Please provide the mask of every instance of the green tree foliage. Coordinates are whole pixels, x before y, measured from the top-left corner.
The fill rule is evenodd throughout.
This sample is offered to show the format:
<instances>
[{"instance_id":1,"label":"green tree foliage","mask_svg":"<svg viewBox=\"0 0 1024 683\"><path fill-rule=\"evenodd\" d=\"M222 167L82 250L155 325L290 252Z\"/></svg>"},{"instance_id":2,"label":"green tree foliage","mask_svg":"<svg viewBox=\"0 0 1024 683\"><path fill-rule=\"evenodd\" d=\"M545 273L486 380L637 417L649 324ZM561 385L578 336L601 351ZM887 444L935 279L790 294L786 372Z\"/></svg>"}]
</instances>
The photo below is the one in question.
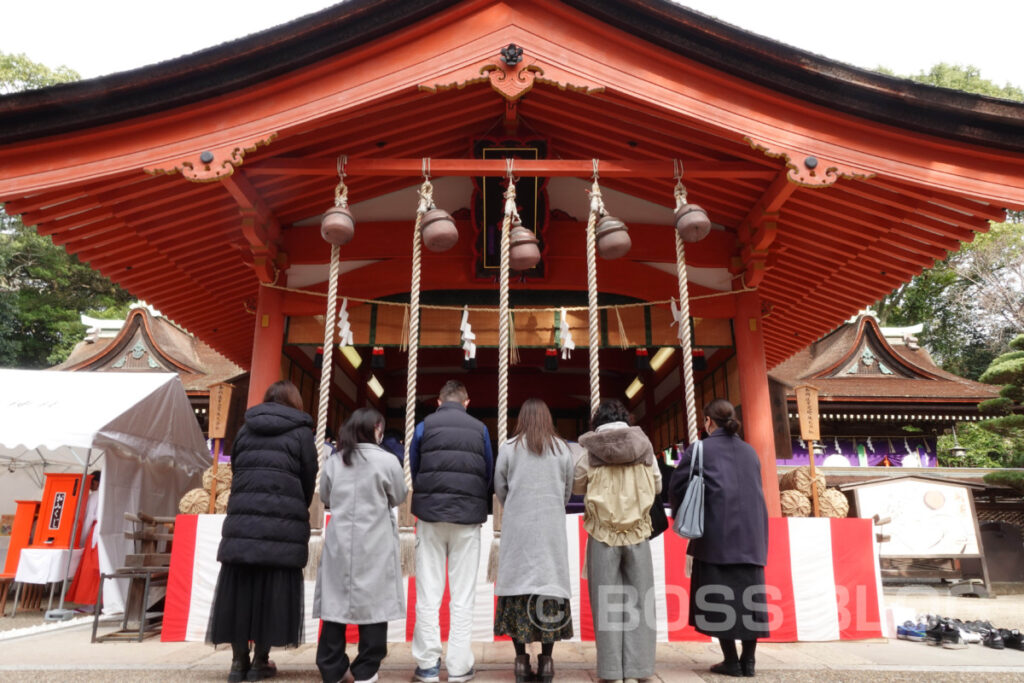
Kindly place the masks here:
<instances>
[{"instance_id":1,"label":"green tree foliage","mask_svg":"<svg viewBox=\"0 0 1024 683\"><path fill-rule=\"evenodd\" d=\"M4 216L4 227L0 234L0 362L7 366L38 368L62 362L85 334L85 326L80 323L80 314L104 317L125 316L132 297L103 276L53 244L49 237L42 237L19 220Z\"/></svg>"},{"instance_id":2,"label":"green tree foliage","mask_svg":"<svg viewBox=\"0 0 1024 683\"><path fill-rule=\"evenodd\" d=\"M109 317L124 316L132 299L130 295L53 243L50 238L38 235L33 228L25 226L19 218L0 211L0 366L11 367L42 368L63 361L86 331L80 320L81 314ZM28 60L25 56L0 53L0 93L45 86L77 79L79 75L63 66L55 70Z\"/></svg>"},{"instance_id":3,"label":"green tree foliage","mask_svg":"<svg viewBox=\"0 0 1024 683\"><path fill-rule=\"evenodd\" d=\"M1024 396L1024 333L1013 338L1008 345L1011 350L995 358L979 379L984 382L1004 385L1000 397L982 402L979 406L980 411L990 417L979 422L963 423L957 425L958 444L966 449L966 454L962 459L950 456L950 449L955 445L953 435L939 436L938 447L940 464L948 466L1001 467L1024 467L1024 414L1021 400Z\"/></svg>"},{"instance_id":4,"label":"green tree foliage","mask_svg":"<svg viewBox=\"0 0 1024 683\"><path fill-rule=\"evenodd\" d=\"M1014 489L1019 494L1024 496L1024 472L1014 471L999 471L986 474L983 478L985 482L993 485L1004 486Z\"/></svg>"},{"instance_id":5,"label":"green tree foliage","mask_svg":"<svg viewBox=\"0 0 1024 683\"><path fill-rule=\"evenodd\" d=\"M0 52L0 94L4 94L26 90L35 89L78 80L80 76L77 72L63 65L54 69L28 59L24 54L9 54Z\"/></svg>"},{"instance_id":6,"label":"green tree foliage","mask_svg":"<svg viewBox=\"0 0 1024 683\"><path fill-rule=\"evenodd\" d=\"M903 77L921 83L993 97L1017 101L1024 101L1024 89L1008 83L1001 86L988 79L982 77L978 68L972 65L947 64L943 62L933 66L927 71L922 71L917 74ZM876 70L887 75L898 76L892 71L884 67L877 67Z\"/></svg>"},{"instance_id":7,"label":"green tree foliage","mask_svg":"<svg viewBox=\"0 0 1024 683\"><path fill-rule=\"evenodd\" d=\"M937 452L939 465L946 467L1012 467L1019 457L1014 454L1024 452L1020 450L1024 443L1024 439L1006 438L982 428L980 422L966 422L956 424L956 438L951 434L940 435L937 440ZM951 449L957 445L965 449L965 455L961 457L954 456Z\"/></svg>"}]
</instances>

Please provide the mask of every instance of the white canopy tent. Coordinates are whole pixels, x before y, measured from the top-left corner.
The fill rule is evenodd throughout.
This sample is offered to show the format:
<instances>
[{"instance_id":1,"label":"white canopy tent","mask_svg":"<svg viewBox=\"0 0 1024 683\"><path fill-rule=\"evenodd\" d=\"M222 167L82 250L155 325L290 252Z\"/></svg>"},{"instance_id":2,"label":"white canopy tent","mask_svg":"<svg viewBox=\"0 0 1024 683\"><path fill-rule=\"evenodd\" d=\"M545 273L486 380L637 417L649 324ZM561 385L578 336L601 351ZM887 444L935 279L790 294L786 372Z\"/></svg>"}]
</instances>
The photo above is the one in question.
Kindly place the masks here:
<instances>
[{"instance_id":1,"label":"white canopy tent","mask_svg":"<svg viewBox=\"0 0 1024 683\"><path fill-rule=\"evenodd\" d=\"M29 469L44 471L77 471L102 469L97 526L100 569L105 573L123 565L127 550L125 512L143 511L155 515L175 515L178 501L185 491L196 486L202 472L212 460L178 375L165 373L66 372L21 370L0 370L0 477ZM112 581L104 587L104 612L117 612L123 610L123 587Z\"/></svg>"}]
</instances>

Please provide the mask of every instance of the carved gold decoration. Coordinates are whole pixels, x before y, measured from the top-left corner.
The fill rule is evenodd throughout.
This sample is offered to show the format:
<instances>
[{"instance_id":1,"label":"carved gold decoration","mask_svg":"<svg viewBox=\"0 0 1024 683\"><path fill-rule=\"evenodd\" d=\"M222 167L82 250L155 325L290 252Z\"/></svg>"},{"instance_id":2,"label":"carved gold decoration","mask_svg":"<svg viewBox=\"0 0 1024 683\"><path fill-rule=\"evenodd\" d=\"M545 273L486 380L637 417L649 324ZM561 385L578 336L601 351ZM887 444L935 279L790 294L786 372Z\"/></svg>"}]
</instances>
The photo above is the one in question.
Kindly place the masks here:
<instances>
[{"instance_id":1,"label":"carved gold decoration","mask_svg":"<svg viewBox=\"0 0 1024 683\"><path fill-rule=\"evenodd\" d=\"M468 86L489 81L493 89L509 101L516 101L530 91L536 82L554 86L560 89L589 94L604 92L604 86L591 81L582 81L578 75L550 65L541 66L538 59L526 57L523 60L511 66L498 59L491 58L436 77L434 83L420 83L418 87L420 91L433 92L462 89Z\"/></svg>"},{"instance_id":2,"label":"carved gold decoration","mask_svg":"<svg viewBox=\"0 0 1024 683\"><path fill-rule=\"evenodd\" d=\"M145 172L152 175L172 174L180 172L184 178L192 182L213 182L232 175L235 168L242 164L246 154L254 151L260 147L269 145L276 137L276 132L268 136L256 138L198 152L165 166L144 167Z\"/></svg>"},{"instance_id":3,"label":"carved gold decoration","mask_svg":"<svg viewBox=\"0 0 1024 683\"><path fill-rule=\"evenodd\" d=\"M816 156L758 141L748 137L744 138L753 149L763 152L766 156L785 159L788 171L787 176L790 181L804 187L815 188L830 186L840 178L854 179L852 178L865 179L876 176L873 172L832 161Z\"/></svg>"}]
</instances>

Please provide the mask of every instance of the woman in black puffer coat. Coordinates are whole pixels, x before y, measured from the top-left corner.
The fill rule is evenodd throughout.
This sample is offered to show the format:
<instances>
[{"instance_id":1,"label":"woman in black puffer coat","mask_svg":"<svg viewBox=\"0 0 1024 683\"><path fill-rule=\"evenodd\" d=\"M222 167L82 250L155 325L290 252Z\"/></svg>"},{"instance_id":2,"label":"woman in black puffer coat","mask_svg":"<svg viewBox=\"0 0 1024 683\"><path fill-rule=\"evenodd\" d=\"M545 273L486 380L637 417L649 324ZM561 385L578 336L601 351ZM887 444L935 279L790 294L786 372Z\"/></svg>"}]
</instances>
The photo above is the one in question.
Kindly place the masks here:
<instances>
[{"instance_id":1,"label":"woman in black puffer coat","mask_svg":"<svg viewBox=\"0 0 1024 683\"><path fill-rule=\"evenodd\" d=\"M311 416L303 411L301 396L293 383L280 380L266 391L264 402L246 411L244 424L235 439L231 459L233 477L218 559L222 565L215 593L208 636L209 643L232 643L233 659L228 681L259 680L273 676L277 667L267 658L271 646L298 646L303 630L303 570L307 561L310 530L308 508L313 497L318 467ZM250 664L248 642L254 641L254 656Z\"/></svg>"}]
</instances>

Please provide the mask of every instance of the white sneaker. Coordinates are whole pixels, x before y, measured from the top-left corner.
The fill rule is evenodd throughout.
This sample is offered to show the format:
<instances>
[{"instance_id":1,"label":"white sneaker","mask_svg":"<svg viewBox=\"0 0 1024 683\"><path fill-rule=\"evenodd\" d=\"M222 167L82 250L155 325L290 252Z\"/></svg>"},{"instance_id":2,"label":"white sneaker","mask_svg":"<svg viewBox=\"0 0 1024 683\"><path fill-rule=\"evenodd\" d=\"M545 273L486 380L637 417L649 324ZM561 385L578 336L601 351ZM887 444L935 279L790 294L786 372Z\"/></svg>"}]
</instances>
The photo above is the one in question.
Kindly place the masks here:
<instances>
[{"instance_id":1,"label":"white sneaker","mask_svg":"<svg viewBox=\"0 0 1024 683\"><path fill-rule=\"evenodd\" d=\"M460 675L455 675L449 674L447 681L450 683L467 683L475 678L475 668L471 667L469 671Z\"/></svg>"}]
</instances>

